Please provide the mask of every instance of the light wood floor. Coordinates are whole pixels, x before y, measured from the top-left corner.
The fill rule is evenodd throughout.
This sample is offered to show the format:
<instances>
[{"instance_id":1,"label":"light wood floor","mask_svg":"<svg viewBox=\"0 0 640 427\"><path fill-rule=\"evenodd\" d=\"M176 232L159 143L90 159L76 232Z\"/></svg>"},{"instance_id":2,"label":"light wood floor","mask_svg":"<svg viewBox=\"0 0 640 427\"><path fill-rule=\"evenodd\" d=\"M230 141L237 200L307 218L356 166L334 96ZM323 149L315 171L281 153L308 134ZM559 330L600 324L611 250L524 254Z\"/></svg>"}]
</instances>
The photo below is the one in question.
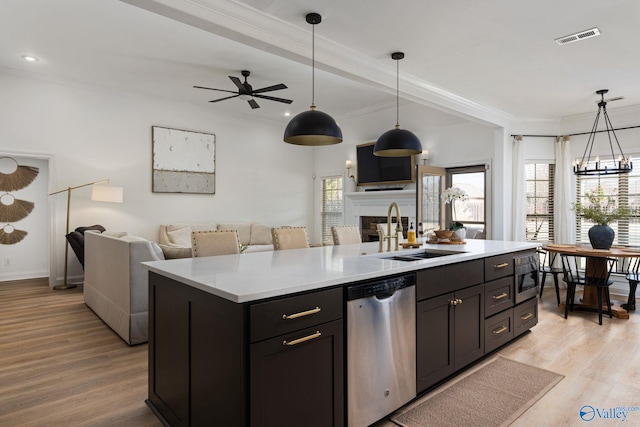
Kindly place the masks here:
<instances>
[{"instance_id":1,"label":"light wood floor","mask_svg":"<svg viewBox=\"0 0 640 427\"><path fill-rule=\"evenodd\" d=\"M10 282L0 282L0 426L38 427L43 426L88 426L157 427L162 425L144 403L147 393L147 344L130 347L105 325L84 303L81 288L56 291L50 290L45 279Z\"/></svg>"},{"instance_id":2,"label":"light wood floor","mask_svg":"<svg viewBox=\"0 0 640 427\"><path fill-rule=\"evenodd\" d=\"M12 282L0 282L0 426L38 427L43 426L140 426L161 427L160 423L143 402L147 394L147 345L129 347L99 319L83 302L81 289L50 291L44 279ZM513 425L518 427L541 426L581 426L586 423L579 418L579 411L583 404L605 409L623 406L640 407L640 313L632 313L629 320L603 318L603 326L598 326L596 313L573 312L566 321L557 308L553 291L547 289L540 305L540 321L531 333L500 351L503 356L565 375L564 379L518 419ZM632 412L625 423L611 420L595 420L587 424L594 426L640 425L640 412Z\"/></svg>"}]
</instances>

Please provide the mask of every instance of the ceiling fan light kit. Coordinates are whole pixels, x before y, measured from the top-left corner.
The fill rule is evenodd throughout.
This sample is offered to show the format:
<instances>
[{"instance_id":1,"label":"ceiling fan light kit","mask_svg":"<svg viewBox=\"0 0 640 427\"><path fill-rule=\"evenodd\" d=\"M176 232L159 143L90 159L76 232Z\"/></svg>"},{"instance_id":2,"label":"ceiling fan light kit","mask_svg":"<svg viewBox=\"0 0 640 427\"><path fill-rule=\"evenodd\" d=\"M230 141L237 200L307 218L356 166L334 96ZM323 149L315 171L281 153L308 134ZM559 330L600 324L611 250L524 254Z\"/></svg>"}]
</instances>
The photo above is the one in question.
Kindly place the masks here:
<instances>
[{"instance_id":1,"label":"ceiling fan light kit","mask_svg":"<svg viewBox=\"0 0 640 427\"><path fill-rule=\"evenodd\" d=\"M399 62L397 62L397 66L396 105L397 121L394 129L389 130L381 135L376 142L374 148L374 155L384 157L403 157L422 153L422 146L417 136L410 131L405 129L400 129L399 122ZM391 56L392 59L398 61L404 58L404 52L394 52Z\"/></svg>"},{"instance_id":2,"label":"ceiling fan light kit","mask_svg":"<svg viewBox=\"0 0 640 427\"><path fill-rule=\"evenodd\" d=\"M573 163L573 170L575 175L601 175L624 174L630 173L633 168L632 159L626 156L623 152L608 115L606 108L606 103L604 96L608 91L608 89L597 90L596 94L601 95L601 100L598 104L598 110L593 127L589 135L587 144L583 155L581 159L576 159ZM609 142L612 161L609 165L605 162L601 162L597 155L594 161L591 160L592 152L596 134L600 131L597 130L599 120L601 113L603 113L607 135ZM615 141L619 154L615 153L613 141Z\"/></svg>"},{"instance_id":3,"label":"ceiling fan light kit","mask_svg":"<svg viewBox=\"0 0 640 427\"><path fill-rule=\"evenodd\" d=\"M309 110L298 114L290 121L285 130L283 140L287 143L306 146L320 146L337 144L343 141L341 128L329 114L317 110L315 104L315 33L314 26L321 22L321 16L316 13L310 13L306 15L306 22L312 25L312 102Z\"/></svg>"}]
</instances>

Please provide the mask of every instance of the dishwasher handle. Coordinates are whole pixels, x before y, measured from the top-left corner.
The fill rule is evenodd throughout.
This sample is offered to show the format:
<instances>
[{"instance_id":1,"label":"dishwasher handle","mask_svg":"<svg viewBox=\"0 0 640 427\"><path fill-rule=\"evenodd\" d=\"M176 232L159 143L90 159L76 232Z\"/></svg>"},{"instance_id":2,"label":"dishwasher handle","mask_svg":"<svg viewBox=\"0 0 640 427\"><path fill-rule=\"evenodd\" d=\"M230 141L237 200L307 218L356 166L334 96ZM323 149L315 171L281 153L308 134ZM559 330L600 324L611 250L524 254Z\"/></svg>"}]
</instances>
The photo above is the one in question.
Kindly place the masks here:
<instances>
[{"instance_id":1,"label":"dishwasher handle","mask_svg":"<svg viewBox=\"0 0 640 427\"><path fill-rule=\"evenodd\" d=\"M346 288L346 297L347 301L365 298L375 297L380 300L390 298L398 290L415 285L416 279L414 274L405 274L405 275L386 278L351 286Z\"/></svg>"}]
</instances>

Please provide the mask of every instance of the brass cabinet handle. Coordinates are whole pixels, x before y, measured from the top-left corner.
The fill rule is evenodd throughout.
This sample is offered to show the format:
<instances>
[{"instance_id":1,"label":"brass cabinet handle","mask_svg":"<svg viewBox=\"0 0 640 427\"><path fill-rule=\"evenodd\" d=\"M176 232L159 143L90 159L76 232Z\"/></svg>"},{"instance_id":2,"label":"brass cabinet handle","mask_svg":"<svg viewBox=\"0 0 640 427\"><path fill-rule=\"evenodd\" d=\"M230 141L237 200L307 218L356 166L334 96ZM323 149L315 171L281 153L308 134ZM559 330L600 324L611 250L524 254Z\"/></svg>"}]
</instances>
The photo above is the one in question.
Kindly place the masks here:
<instances>
[{"instance_id":1,"label":"brass cabinet handle","mask_svg":"<svg viewBox=\"0 0 640 427\"><path fill-rule=\"evenodd\" d=\"M497 329L492 331L495 334L499 334L503 333L509 329L505 326L503 326Z\"/></svg>"},{"instance_id":2,"label":"brass cabinet handle","mask_svg":"<svg viewBox=\"0 0 640 427\"><path fill-rule=\"evenodd\" d=\"M502 294L496 295L493 296L493 299L498 300L502 299L508 296L508 294L503 292Z\"/></svg>"},{"instance_id":3,"label":"brass cabinet handle","mask_svg":"<svg viewBox=\"0 0 640 427\"><path fill-rule=\"evenodd\" d=\"M321 311L321 308L317 307L316 308L302 312L292 314L288 315L282 315L282 319L287 320L294 319L310 315L315 314Z\"/></svg>"},{"instance_id":4,"label":"brass cabinet handle","mask_svg":"<svg viewBox=\"0 0 640 427\"><path fill-rule=\"evenodd\" d=\"M291 346L299 344L310 340L315 339L321 336L321 332L319 331L314 332L316 333L301 338L290 341L285 340L283 341L283 345L287 346Z\"/></svg>"},{"instance_id":5,"label":"brass cabinet handle","mask_svg":"<svg viewBox=\"0 0 640 427\"><path fill-rule=\"evenodd\" d=\"M461 304L462 304L463 301L461 299L457 298L458 299L450 300L449 303L450 305L455 306Z\"/></svg>"},{"instance_id":6,"label":"brass cabinet handle","mask_svg":"<svg viewBox=\"0 0 640 427\"><path fill-rule=\"evenodd\" d=\"M508 264L510 263L500 263L502 264L493 265L494 268L504 268L510 265Z\"/></svg>"},{"instance_id":7,"label":"brass cabinet handle","mask_svg":"<svg viewBox=\"0 0 640 427\"><path fill-rule=\"evenodd\" d=\"M521 317L522 320L527 320L533 317L533 314L531 313L527 313L526 315L522 316Z\"/></svg>"}]
</instances>

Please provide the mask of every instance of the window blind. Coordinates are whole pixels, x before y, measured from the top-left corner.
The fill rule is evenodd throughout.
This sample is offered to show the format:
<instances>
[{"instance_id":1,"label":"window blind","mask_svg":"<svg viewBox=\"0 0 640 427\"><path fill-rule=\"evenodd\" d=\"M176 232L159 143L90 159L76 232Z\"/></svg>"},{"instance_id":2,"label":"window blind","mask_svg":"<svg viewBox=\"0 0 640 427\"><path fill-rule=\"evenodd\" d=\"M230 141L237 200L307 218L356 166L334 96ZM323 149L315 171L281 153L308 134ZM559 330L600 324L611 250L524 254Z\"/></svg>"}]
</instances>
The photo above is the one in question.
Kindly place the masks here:
<instances>
[{"instance_id":1,"label":"window blind","mask_svg":"<svg viewBox=\"0 0 640 427\"><path fill-rule=\"evenodd\" d=\"M339 176L332 177L326 177L322 178L322 208L321 212L322 234L322 240L323 244L332 244L331 227L335 225L343 225L343 178Z\"/></svg>"},{"instance_id":2,"label":"window blind","mask_svg":"<svg viewBox=\"0 0 640 427\"><path fill-rule=\"evenodd\" d=\"M547 242L551 243L554 242L554 202L554 184L555 164L551 163L527 163L525 167L526 193L527 204L526 227L526 234L527 240Z\"/></svg>"}]
</instances>

